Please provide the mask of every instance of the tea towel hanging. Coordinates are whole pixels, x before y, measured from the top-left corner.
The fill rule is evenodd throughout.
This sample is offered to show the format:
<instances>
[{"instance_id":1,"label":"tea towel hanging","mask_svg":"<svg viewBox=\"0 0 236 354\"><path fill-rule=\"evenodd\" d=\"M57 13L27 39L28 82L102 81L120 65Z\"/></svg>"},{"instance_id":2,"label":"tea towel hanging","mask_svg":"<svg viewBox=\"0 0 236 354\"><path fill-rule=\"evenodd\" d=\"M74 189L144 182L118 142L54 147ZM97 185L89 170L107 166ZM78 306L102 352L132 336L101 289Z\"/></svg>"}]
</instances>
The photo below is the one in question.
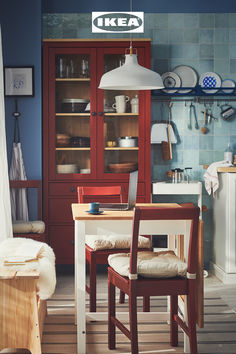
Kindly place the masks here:
<instances>
[{"instance_id":1,"label":"tea towel hanging","mask_svg":"<svg viewBox=\"0 0 236 354\"><path fill-rule=\"evenodd\" d=\"M9 175L10 180L27 180L24 164L21 146L20 137L19 125L18 118L20 114L17 111L17 101L16 104L16 112L12 114L15 116L14 131L14 139L12 152L12 156ZM12 221L18 220L29 221L28 208L27 193L26 189L21 188L17 189L12 188L10 191L11 203L11 207ZM17 112L17 116L15 115Z\"/></svg>"}]
</instances>

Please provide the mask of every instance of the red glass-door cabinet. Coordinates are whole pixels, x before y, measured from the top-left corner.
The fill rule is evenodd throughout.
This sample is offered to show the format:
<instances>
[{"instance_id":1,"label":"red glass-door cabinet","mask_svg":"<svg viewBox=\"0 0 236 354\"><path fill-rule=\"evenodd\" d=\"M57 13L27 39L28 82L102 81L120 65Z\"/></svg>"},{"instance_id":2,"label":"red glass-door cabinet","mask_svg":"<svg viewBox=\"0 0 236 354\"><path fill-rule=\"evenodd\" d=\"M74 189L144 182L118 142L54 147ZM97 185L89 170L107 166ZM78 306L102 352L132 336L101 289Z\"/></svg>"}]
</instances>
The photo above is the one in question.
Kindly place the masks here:
<instances>
[{"instance_id":1,"label":"red glass-door cabinet","mask_svg":"<svg viewBox=\"0 0 236 354\"><path fill-rule=\"evenodd\" d=\"M123 185L127 195L129 172L138 168L139 172L138 193L137 202L149 202L151 193L150 170L150 91L130 91L102 90L98 88L101 77L104 73L124 64L124 56L129 46L129 40L121 39L106 40L44 40L43 49L43 180L44 218L48 226L49 241L55 252L58 264L68 264L73 263L74 244L73 225L71 210L71 203L77 202L77 185ZM133 47L137 49L139 63L146 67L150 67L150 40L142 39L133 41ZM125 95L127 102L125 108L122 112L118 112L115 104L115 96Z\"/></svg>"}]
</instances>

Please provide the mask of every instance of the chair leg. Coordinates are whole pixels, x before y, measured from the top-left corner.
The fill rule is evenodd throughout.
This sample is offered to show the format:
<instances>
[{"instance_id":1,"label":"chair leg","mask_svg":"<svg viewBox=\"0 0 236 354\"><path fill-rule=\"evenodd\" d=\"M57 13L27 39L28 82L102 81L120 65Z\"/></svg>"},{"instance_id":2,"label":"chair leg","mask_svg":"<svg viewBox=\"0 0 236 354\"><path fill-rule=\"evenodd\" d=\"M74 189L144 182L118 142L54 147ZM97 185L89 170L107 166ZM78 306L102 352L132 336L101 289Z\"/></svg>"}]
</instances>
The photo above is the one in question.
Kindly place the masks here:
<instances>
[{"instance_id":1,"label":"chair leg","mask_svg":"<svg viewBox=\"0 0 236 354\"><path fill-rule=\"evenodd\" d=\"M121 291L120 292L119 303L121 304L125 303L125 293Z\"/></svg>"},{"instance_id":2,"label":"chair leg","mask_svg":"<svg viewBox=\"0 0 236 354\"><path fill-rule=\"evenodd\" d=\"M90 312L96 312L96 263L94 257L91 257L91 261L89 265L89 272L90 294Z\"/></svg>"},{"instance_id":3,"label":"chair leg","mask_svg":"<svg viewBox=\"0 0 236 354\"><path fill-rule=\"evenodd\" d=\"M144 296L143 299L143 312L150 312L150 297L148 296Z\"/></svg>"},{"instance_id":4,"label":"chair leg","mask_svg":"<svg viewBox=\"0 0 236 354\"><path fill-rule=\"evenodd\" d=\"M115 287L111 282L108 274L108 348L111 349L115 349L116 343L116 328L114 323L112 322L111 317L115 317L115 311L116 313L115 304Z\"/></svg>"},{"instance_id":5,"label":"chair leg","mask_svg":"<svg viewBox=\"0 0 236 354\"><path fill-rule=\"evenodd\" d=\"M138 338L137 319L137 298L135 293L130 293L129 296L129 318L130 324L131 344L131 353L134 354L138 354Z\"/></svg>"},{"instance_id":6,"label":"chair leg","mask_svg":"<svg viewBox=\"0 0 236 354\"><path fill-rule=\"evenodd\" d=\"M189 331L189 338L190 350L191 354L197 354L197 344L196 325L196 318L195 299L195 292L194 285L190 286L192 285L190 283L189 290L189 295L186 296L187 306L188 325Z\"/></svg>"},{"instance_id":7,"label":"chair leg","mask_svg":"<svg viewBox=\"0 0 236 354\"><path fill-rule=\"evenodd\" d=\"M176 321L174 319L174 314L175 316L178 312L178 296L174 295L175 296L170 296L170 344L175 347L178 346L178 325Z\"/></svg>"}]
</instances>

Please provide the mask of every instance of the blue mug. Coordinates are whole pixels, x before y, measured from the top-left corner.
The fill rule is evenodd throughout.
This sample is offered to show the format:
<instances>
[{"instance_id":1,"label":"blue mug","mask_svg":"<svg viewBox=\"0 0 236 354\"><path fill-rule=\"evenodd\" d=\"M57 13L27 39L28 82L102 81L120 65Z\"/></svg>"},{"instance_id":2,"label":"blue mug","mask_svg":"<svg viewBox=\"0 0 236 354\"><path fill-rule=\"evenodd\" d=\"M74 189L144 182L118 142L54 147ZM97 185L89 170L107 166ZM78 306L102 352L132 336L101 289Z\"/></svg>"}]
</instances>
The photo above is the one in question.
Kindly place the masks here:
<instances>
[{"instance_id":1,"label":"blue mug","mask_svg":"<svg viewBox=\"0 0 236 354\"><path fill-rule=\"evenodd\" d=\"M98 213L99 212L99 208L100 204L99 202L92 202L94 203L90 203L90 208L89 212L94 213Z\"/></svg>"}]
</instances>

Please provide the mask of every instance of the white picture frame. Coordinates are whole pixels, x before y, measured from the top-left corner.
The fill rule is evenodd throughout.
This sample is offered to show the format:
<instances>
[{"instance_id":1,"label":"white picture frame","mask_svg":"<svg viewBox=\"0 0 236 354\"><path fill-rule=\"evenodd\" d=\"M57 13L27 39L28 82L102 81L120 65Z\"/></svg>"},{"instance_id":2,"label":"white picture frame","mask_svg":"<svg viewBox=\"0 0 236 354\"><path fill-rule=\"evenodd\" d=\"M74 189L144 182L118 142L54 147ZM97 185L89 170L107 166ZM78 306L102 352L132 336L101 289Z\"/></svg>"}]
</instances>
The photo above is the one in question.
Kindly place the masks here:
<instances>
[{"instance_id":1,"label":"white picture frame","mask_svg":"<svg viewBox=\"0 0 236 354\"><path fill-rule=\"evenodd\" d=\"M11 96L18 97L33 97L34 95L34 67L32 66L26 66L22 67L18 66L10 67L11 66L8 66L4 67L4 92L6 97L13 97Z\"/></svg>"}]
</instances>

